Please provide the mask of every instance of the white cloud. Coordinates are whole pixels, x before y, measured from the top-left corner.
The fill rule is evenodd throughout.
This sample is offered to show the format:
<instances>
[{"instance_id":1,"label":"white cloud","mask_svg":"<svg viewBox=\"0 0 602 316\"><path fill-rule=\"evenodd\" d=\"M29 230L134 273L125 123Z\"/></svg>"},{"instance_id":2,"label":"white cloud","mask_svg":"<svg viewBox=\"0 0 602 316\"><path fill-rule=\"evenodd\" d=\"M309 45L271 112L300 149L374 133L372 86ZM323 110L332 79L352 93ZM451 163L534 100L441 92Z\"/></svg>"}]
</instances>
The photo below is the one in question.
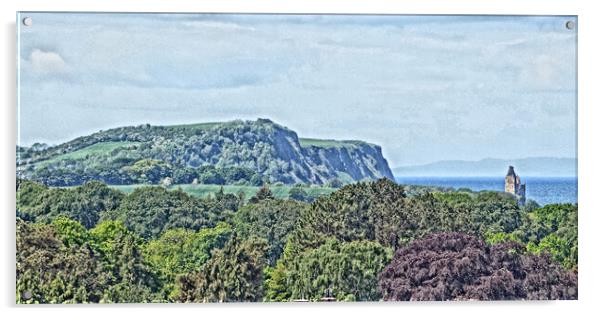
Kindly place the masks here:
<instances>
[{"instance_id":1,"label":"white cloud","mask_svg":"<svg viewBox=\"0 0 602 316\"><path fill-rule=\"evenodd\" d=\"M535 78L539 84L546 86L555 83L555 77L558 73L558 62L551 57L546 55L540 55L535 58L534 63L534 69L533 73Z\"/></svg>"},{"instance_id":2,"label":"white cloud","mask_svg":"<svg viewBox=\"0 0 602 316\"><path fill-rule=\"evenodd\" d=\"M521 74L521 79L524 84L531 84L533 87L541 89L558 89L563 87L563 85L567 80L562 77L562 64L553 57L545 54L536 56L527 64L523 67ZM571 61L565 61L566 63Z\"/></svg>"},{"instance_id":3,"label":"white cloud","mask_svg":"<svg viewBox=\"0 0 602 316\"><path fill-rule=\"evenodd\" d=\"M44 74L59 73L63 73L67 71L67 65L63 59L58 53L52 52L46 52L38 49L34 49L31 54L29 60L33 71L37 73Z\"/></svg>"}]
</instances>

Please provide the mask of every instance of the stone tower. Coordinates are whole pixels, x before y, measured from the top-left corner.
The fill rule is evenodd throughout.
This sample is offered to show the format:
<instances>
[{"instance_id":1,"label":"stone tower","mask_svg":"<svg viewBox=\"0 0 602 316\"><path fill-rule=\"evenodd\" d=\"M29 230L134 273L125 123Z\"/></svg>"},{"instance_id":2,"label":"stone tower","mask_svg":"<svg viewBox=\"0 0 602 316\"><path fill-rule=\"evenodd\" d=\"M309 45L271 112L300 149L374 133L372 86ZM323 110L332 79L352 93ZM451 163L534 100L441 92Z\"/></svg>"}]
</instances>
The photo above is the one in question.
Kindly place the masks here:
<instances>
[{"instance_id":1,"label":"stone tower","mask_svg":"<svg viewBox=\"0 0 602 316\"><path fill-rule=\"evenodd\" d=\"M505 178L505 191L512 194L516 196L518 200L520 205L524 205L526 198L526 185L521 183L520 177L515 173L513 166L509 166L507 174Z\"/></svg>"}]
</instances>

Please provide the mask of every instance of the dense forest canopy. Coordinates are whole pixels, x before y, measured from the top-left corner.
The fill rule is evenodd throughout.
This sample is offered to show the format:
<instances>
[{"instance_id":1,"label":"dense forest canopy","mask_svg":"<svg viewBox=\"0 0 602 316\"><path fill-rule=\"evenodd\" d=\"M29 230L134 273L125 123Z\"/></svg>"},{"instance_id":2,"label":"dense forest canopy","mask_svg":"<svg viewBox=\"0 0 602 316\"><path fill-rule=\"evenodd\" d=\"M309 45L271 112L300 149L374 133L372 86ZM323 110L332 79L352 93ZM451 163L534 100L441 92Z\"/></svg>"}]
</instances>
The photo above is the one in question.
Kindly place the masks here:
<instances>
[{"instance_id":1,"label":"dense forest canopy","mask_svg":"<svg viewBox=\"0 0 602 316\"><path fill-rule=\"evenodd\" d=\"M21 178L17 183L17 303L137 302L321 301L521 299L577 299L577 204L554 204L540 207L533 202L521 207L511 195L498 192L455 191L404 187L386 179L350 184L308 203L299 191L286 198L277 198L272 192L273 186L265 185L252 197L220 191L202 198L156 186L142 186L126 194L96 180L71 188L55 188Z\"/></svg>"}]
</instances>

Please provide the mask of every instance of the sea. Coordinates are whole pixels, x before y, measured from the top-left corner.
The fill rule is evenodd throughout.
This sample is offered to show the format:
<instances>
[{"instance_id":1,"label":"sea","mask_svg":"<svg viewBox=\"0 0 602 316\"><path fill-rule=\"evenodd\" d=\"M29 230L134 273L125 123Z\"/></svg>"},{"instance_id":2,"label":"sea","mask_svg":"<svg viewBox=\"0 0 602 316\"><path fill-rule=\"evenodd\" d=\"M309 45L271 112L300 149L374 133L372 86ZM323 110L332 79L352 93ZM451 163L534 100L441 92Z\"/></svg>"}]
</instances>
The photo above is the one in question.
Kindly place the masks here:
<instances>
[{"instance_id":1,"label":"sea","mask_svg":"<svg viewBox=\"0 0 602 316\"><path fill-rule=\"evenodd\" d=\"M543 205L559 203L577 203L578 191L578 182L576 177L521 177L521 182L526 184L526 198L536 201L538 204ZM467 188L473 191L481 191L485 190L504 191L504 177L399 177L395 180L401 184L422 185L429 186L450 187L456 189Z\"/></svg>"}]
</instances>

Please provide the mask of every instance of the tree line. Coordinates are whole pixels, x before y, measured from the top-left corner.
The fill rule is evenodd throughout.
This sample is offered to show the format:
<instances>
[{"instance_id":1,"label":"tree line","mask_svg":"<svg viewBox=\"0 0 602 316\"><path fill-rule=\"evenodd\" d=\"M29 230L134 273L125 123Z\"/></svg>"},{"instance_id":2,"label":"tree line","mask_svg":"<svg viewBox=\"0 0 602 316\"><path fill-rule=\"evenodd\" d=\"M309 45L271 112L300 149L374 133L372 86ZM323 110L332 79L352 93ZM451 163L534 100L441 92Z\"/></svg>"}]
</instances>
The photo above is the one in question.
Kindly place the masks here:
<instances>
[{"instance_id":1,"label":"tree line","mask_svg":"<svg viewBox=\"0 0 602 316\"><path fill-rule=\"evenodd\" d=\"M17 181L17 302L22 303L296 301L455 300L482 299L577 299L577 205L561 204L540 207L532 202L521 208L512 196L498 192L425 191L411 195L401 186L384 179L379 181L351 184L310 203L293 199L275 199L266 185L249 199L243 195L219 193L198 199L181 191L152 186L140 187L127 195L96 180L72 189L54 188L26 180Z\"/></svg>"}]
</instances>

